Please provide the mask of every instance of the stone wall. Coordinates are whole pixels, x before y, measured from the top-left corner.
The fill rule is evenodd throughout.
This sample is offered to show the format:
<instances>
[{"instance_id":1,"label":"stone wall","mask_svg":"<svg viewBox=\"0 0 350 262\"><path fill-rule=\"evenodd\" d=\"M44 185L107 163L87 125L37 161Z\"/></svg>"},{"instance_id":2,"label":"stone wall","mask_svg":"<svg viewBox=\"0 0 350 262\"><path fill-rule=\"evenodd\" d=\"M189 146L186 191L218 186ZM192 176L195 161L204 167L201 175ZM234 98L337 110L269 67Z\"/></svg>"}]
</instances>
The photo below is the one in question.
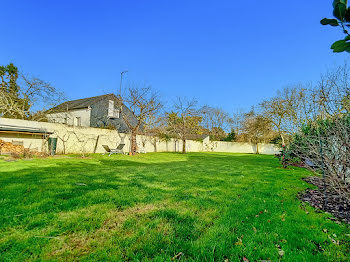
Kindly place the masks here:
<instances>
[{"instance_id":1,"label":"stone wall","mask_svg":"<svg viewBox=\"0 0 350 262\"><path fill-rule=\"evenodd\" d=\"M75 127L62 124L21 120L16 119L0 118L0 124L24 127L41 128L53 133L50 137L57 137L58 140L56 153L60 154L77 153L103 153L105 151L102 145L107 145L111 148L115 148L121 143L125 143L124 151L128 152L130 147L130 135L107 129L86 127ZM207 138L202 141L186 140L186 148L188 152L219 152L242 153L256 153L256 144L247 143L212 141ZM153 137L139 135L137 138L138 147L140 152L180 152L182 149L182 142L172 139L169 141L162 141ZM36 149L41 152L45 152L48 150L47 139L43 139L39 136L32 135L0 133L0 138L6 142L19 141L23 141L24 147ZM258 144L260 154L275 154L280 151L275 145L269 144Z\"/></svg>"}]
</instances>

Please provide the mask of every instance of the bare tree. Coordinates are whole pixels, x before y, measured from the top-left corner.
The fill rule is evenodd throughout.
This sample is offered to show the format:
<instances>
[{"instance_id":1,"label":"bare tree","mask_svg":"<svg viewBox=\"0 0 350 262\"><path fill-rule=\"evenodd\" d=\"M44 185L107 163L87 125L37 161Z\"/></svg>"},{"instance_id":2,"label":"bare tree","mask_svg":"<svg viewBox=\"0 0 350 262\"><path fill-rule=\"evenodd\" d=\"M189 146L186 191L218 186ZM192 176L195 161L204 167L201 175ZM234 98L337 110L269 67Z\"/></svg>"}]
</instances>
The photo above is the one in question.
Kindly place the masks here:
<instances>
[{"instance_id":1,"label":"bare tree","mask_svg":"<svg viewBox=\"0 0 350 262\"><path fill-rule=\"evenodd\" d=\"M64 125L64 128L66 132L64 134L60 135L56 134L57 138L61 140L62 141L63 149L63 154L66 154L66 143L69 141L71 134Z\"/></svg>"},{"instance_id":2,"label":"bare tree","mask_svg":"<svg viewBox=\"0 0 350 262\"><path fill-rule=\"evenodd\" d=\"M196 107L197 101L193 99L188 101L186 98L178 98L174 104L174 111L167 113L167 117L168 127L170 132L173 136L182 140L182 152L186 154L186 141L190 135L198 134L201 128L199 124L200 124L202 119Z\"/></svg>"},{"instance_id":3,"label":"bare tree","mask_svg":"<svg viewBox=\"0 0 350 262\"><path fill-rule=\"evenodd\" d=\"M318 84L313 91L314 96L313 97L314 102L313 109L314 107L313 115L320 114L324 118L331 116L341 115L350 112L350 73L349 75L350 68L346 62L345 65L337 67L335 70L327 72L326 74L321 76L321 79ZM315 107L316 104L319 107Z\"/></svg>"},{"instance_id":4,"label":"bare tree","mask_svg":"<svg viewBox=\"0 0 350 262\"><path fill-rule=\"evenodd\" d=\"M274 136L275 134L272 129L272 125L270 120L261 115L257 115L253 110L245 115L245 119L243 123L243 132L240 137L243 141L252 143L256 144L256 153L259 154L259 149L258 144L261 143L266 143L270 141Z\"/></svg>"},{"instance_id":5,"label":"bare tree","mask_svg":"<svg viewBox=\"0 0 350 262\"><path fill-rule=\"evenodd\" d=\"M0 112L2 116L12 118L39 120L46 119L45 110L58 104L64 99L63 93L59 91L48 83L36 77L27 76L27 75L19 73L17 68L12 64L5 66L0 66L0 76L1 80L0 87Z\"/></svg>"},{"instance_id":6,"label":"bare tree","mask_svg":"<svg viewBox=\"0 0 350 262\"><path fill-rule=\"evenodd\" d=\"M223 109L206 105L207 106L203 106L200 110L200 113L202 117L202 120L201 125L210 132L211 139L216 140L221 140L226 137L226 131L229 131L229 125L231 120L229 117L228 113L223 110Z\"/></svg>"},{"instance_id":7,"label":"bare tree","mask_svg":"<svg viewBox=\"0 0 350 262\"><path fill-rule=\"evenodd\" d=\"M127 88L125 96L121 98L120 103L121 111L123 119L127 125L130 131L131 137L131 145L130 152L134 155L137 151L137 146L136 137L140 130L144 128L145 123L151 118L162 108L162 104L160 98L158 94L152 90L150 86L140 86L133 84ZM126 108L123 108L123 104L127 105L130 110L126 110Z\"/></svg>"},{"instance_id":8,"label":"bare tree","mask_svg":"<svg viewBox=\"0 0 350 262\"><path fill-rule=\"evenodd\" d=\"M241 134L243 129L243 124L245 117L245 113L243 109L240 109L232 113L231 117L229 117L229 125L232 131L233 130L237 136Z\"/></svg>"},{"instance_id":9,"label":"bare tree","mask_svg":"<svg viewBox=\"0 0 350 262\"><path fill-rule=\"evenodd\" d=\"M157 144L163 140L165 140L167 136L166 131L166 120L164 116L158 115L153 115L148 118L148 120L145 125L145 129L144 133L149 136L152 144L154 148L154 152L157 152Z\"/></svg>"},{"instance_id":10,"label":"bare tree","mask_svg":"<svg viewBox=\"0 0 350 262\"><path fill-rule=\"evenodd\" d=\"M304 88L300 86L289 88L285 88L281 91L278 91L276 96L269 99L265 100L260 104L261 112L263 116L269 119L276 129L282 141L282 145L286 145L286 137L291 137L291 135L297 131L300 126L300 111L303 100L305 97L306 93Z\"/></svg>"},{"instance_id":11,"label":"bare tree","mask_svg":"<svg viewBox=\"0 0 350 262\"><path fill-rule=\"evenodd\" d=\"M60 91L49 83L42 80L36 77L27 75L21 74L21 79L23 83L23 96L27 97L30 109L30 119L37 121L46 120L46 116L49 111L53 108L61 103L65 100L65 95Z\"/></svg>"},{"instance_id":12,"label":"bare tree","mask_svg":"<svg viewBox=\"0 0 350 262\"><path fill-rule=\"evenodd\" d=\"M329 117L326 119L318 119L304 127L302 131L297 134L295 139L288 149L291 151L292 156L297 157L306 167L315 172L323 174L324 184L332 189L343 198L350 202L350 124L350 120L349 115Z\"/></svg>"},{"instance_id":13,"label":"bare tree","mask_svg":"<svg viewBox=\"0 0 350 262\"><path fill-rule=\"evenodd\" d=\"M323 174L324 188L328 187L335 192L342 198L350 202L350 124L349 98L350 91L349 80L349 69L346 64L322 76L318 84L310 90L308 98L304 105L305 112L305 124L296 135L294 140L287 150L290 157L295 157L301 161L306 167L315 172Z\"/></svg>"}]
</instances>

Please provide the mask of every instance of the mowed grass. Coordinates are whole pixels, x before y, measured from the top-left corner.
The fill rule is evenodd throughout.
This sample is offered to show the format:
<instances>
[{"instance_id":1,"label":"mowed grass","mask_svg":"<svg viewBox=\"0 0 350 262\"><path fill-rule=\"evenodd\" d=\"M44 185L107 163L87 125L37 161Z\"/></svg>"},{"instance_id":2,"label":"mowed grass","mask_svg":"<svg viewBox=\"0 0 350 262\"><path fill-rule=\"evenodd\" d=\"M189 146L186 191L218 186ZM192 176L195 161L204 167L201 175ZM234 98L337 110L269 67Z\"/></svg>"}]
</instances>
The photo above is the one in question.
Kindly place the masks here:
<instances>
[{"instance_id":1,"label":"mowed grass","mask_svg":"<svg viewBox=\"0 0 350 262\"><path fill-rule=\"evenodd\" d=\"M183 261L242 261L244 257L252 261L262 260L283 261L350 261L350 226L331 222L329 214L320 213L297 199L297 193L311 186L300 179L310 174L306 170L295 168L283 169L273 156L214 153L191 153L186 155L171 153L151 153L137 156L107 156L93 155L83 159L77 156L10 162L0 161L0 261L29 261L33 260L68 261L167 261L179 259Z\"/></svg>"}]
</instances>

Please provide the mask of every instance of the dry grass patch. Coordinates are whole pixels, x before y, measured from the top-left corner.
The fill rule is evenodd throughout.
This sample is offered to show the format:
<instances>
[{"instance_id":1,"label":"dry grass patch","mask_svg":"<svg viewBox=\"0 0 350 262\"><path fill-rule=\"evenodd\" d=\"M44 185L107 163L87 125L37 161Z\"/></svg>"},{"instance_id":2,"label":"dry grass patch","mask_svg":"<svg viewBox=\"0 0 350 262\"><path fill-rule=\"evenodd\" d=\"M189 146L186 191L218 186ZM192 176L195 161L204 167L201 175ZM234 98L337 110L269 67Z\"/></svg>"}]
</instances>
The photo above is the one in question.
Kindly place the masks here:
<instances>
[{"instance_id":1,"label":"dry grass patch","mask_svg":"<svg viewBox=\"0 0 350 262\"><path fill-rule=\"evenodd\" d=\"M144 205L140 205L133 207L120 211L114 211L110 212L109 217L109 218L105 220L104 224L101 228L100 230L113 230L120 227L127 219L134 217L138 217L160 208L160 205L151 204L148 204Z\"/></svg>"},{"instance_id":2,"label":"dry grass patch","mask_svg":"<svg viewBox=\"0 0 350 262\"><path fill-rule=\"evenodd\" d=\"M48 255L49 258L70 256L78 257L82 255L87 254L93 249L101 247L102 248L104 244L110 241L113 235L122 233L122 227L125 221L134 218L140 218L164 206L161 204L146 204L144 205L139 205L122 210L112 210L103 215L105 218L101 226L95 230L82 233L78 233L74 232L66 235L62 235L57 239L52 239L52 245L50 249L52 250ZM81 217L82 215L87 219L95 217L93 216L98 216L99 209L98 205L87 209L81 210L78 213L73 211L61 214L60 218L74 220L74 217Z\"/></svg>"}]
</instances>

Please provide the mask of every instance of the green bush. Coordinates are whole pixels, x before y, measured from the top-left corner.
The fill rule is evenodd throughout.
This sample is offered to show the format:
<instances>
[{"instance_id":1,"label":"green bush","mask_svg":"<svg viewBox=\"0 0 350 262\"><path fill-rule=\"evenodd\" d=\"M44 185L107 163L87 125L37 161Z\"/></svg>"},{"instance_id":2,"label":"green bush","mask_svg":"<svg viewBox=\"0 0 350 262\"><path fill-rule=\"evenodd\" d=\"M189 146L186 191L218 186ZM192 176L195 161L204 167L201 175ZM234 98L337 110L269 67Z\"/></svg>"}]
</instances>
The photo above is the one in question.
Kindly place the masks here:
<instances>
[{"instance_id":1,"label":"green bush","mask_svg":"<svg viewBox=\"0 0 350 262\"><path fill-rule=\"evenodd\" d=\"M235 141L236 139L236 134L234 130L233 130L223 139L222 140L222 141L231 142Z\"/></svg>"}]
</instances>

